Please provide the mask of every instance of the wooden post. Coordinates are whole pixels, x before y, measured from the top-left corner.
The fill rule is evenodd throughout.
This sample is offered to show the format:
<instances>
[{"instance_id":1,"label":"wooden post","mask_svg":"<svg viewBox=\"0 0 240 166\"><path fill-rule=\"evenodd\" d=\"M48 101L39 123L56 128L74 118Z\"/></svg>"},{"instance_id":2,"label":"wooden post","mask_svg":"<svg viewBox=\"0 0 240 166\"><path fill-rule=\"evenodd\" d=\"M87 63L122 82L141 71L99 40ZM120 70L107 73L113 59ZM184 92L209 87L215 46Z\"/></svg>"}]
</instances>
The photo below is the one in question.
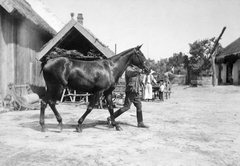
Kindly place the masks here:
<instances>
[{"instance_id":1,"label":"wooden post","mask_svg":"<svg viewBox=\"0 0 240 166\"><path fill-rule=\"evenodd\" d=\"M219 41L221 38L226 28L225 26L222 30L222 31L218 38L215 40L213 48L211 51L209 59L210 57L211 59L211 57L215 51L218 45L219 45Z\"/></svg>"},{"instance_id":2,"label":"wooden post","mask_svg":"<svg viewBox=\"0 0 240 166\"><path fill-rule=\"evenodd\" d=\"M216 86L216 76L215 61L215 57L217 53L217 52L216 50L219 44L219 40L220 40L226 28L225 26L222 30L221 34L219 36L215 41L213 48L211 51L211 53L209 57L210 58L211 58L212 67L213 73L212 78L212 82L213 86Z\"/></svg>"},{"instance_id":3,"label":"wooden post","mask_svg":"<svg viewBox=\"0 0 240 166\"><path fill-rule=\"evenodd\" d=\"M216 79L217 81L216 73L215 60L215 59L217 52L218 49L216 49L216 50L213 54L211 59L212 67L213 74L212 77L212 85L215 86L217 85Z\"/></svg>"},{"instance_id":4,"label":"wooden post","mask_svg":"<svg viewBox=\"0 0 240 166\"><path fill-rule=\"evenodd\" d=\"M88 103L88 93L86 93L86 103Z\"/></svg>"}]
</instances>

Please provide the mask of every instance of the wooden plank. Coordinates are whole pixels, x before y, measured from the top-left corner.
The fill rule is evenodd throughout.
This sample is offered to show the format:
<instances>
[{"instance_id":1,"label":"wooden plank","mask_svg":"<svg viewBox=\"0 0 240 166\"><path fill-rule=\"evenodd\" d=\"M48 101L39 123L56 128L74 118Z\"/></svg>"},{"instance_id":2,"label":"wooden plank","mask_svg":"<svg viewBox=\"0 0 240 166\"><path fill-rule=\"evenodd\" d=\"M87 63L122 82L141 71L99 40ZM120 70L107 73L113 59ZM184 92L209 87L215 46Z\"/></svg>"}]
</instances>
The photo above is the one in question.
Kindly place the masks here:
<instances>
[{"instance_id":1,"label":"wooden plank","mask_svg":"<svg viewBox=\"0 0 240 166\"><path fill-rule=\"evenodd\" d=\"M1 52L0 59L0 66L1 64L0 70L1 80L0 78L1 83L0 84L0 88L1 92L0 93L1 97L5 97L7 93L7 87L8 83L14 81L14 66L13 61L14 57L13 52L14 54L14 45L13 40L14 36L13 31L13 19L5 10L1 8L3 10L0 10L0 20L1 24L0 29L0 54Z\"/></svg>"},{"instance_id":2,"label":"wooden plank","mask_svg":"<svg viewBox=\"0 0 240 166\"><path fill-rule=\"evenodd\" d=\"M2 25L0 27L0 54L1 52L0 59L0 97L4 98L2 97L4 97L3 94L4 96L3 91L4 87L3 82L4 79L3 74L3 69L4 61L3 63L4 48L5 44L3 36L3 32ZM0 9L0 22L3 23L3 18L4 20L1 8Z\"/></svg>"},{"instance_id":3,"label":"wooden plank","mask_svg":"<svg viewBox=\"0 0 240 166\"><path fill-rule=\"evenodd\" d=\"M8 0L0 0L0 5L9 13L13 12L15 8L13 6Z\"/></svg>"}]
</instances>

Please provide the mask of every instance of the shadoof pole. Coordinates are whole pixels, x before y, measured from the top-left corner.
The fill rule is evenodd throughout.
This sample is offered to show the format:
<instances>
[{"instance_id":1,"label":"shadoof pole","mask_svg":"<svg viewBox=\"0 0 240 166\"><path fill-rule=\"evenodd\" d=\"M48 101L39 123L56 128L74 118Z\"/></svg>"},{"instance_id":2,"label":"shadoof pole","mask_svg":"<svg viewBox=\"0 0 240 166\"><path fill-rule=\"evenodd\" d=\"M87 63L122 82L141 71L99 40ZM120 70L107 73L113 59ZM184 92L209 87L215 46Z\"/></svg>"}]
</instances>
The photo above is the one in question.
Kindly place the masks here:
<instances>
[{"instance_id":1,"label":"shadoof pole","mask_svg":"<svg viewBox=\"0 0 240 166\"><path fill-rule=\"evenodd\" d=\"M218 49L217 49L219 45L219 41L221 38L226 28L225 26L222 30L222 31L217 39L215 40L213 48L211 51L211 53L209 57L210 59L211 57L212 69L213 73L212 78L212 85L215 86L216 86L217 81L216 81L217 79L216 74L215 59L217 52Z\"/></svg>"},{"instance_id":2,"label":"shadoof pole","mask_svg":"<svg viewBox=\"0 0 240 166\"><path fill-rule=\"evenodd\" d=\"M115 44L115 56L117 53L117 44Z\"/></svg>"}]
</instances>

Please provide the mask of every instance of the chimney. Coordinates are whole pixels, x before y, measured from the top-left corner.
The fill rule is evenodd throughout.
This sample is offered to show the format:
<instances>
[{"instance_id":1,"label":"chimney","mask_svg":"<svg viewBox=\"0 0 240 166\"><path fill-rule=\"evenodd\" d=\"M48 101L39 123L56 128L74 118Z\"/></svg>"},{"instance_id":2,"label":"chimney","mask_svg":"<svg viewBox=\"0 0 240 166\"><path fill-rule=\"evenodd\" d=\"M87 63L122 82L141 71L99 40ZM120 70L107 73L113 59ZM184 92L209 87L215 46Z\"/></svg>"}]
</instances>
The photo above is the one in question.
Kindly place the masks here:
<instances>
[{"instance_id":1,"label":"chimney","mask_svg":"<svg viewBox=\"0 0 240 166\"><path fill-rule=\"evenodd\" d=\"M83 17L82 13L79 13L77 16L77 20L82 26L83 24Z\"/></svg>"},{"instance_id":2,"label":"chimney","mask_svg":"<svg viewBox=\"0 0 240 166\"><path fill-rule=\"evenodd\" d=\"M74 17L74 13L70 13L71 19L75 19L72 17Z\"/></svg>"}]
</instances>

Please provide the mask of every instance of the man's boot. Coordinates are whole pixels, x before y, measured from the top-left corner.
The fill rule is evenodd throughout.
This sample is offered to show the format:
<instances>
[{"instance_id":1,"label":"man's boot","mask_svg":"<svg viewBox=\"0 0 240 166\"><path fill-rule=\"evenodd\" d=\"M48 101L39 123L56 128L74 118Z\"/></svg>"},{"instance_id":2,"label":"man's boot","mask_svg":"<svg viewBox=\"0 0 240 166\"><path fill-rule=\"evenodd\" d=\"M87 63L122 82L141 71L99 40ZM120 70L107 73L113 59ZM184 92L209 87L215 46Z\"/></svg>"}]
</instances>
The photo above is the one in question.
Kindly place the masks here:
<instances>
[{"instance_id":1,"label":"man's boot","mask_svg":"<svg viewBox=\"0 0 240 166\"><path fill-rule=\"evenodd\" d=\"M149 126L144 124L143 121L142 111L137 111L137 115L138 127L143 128L149 128Z\"/></svg>"}]
</instances>

